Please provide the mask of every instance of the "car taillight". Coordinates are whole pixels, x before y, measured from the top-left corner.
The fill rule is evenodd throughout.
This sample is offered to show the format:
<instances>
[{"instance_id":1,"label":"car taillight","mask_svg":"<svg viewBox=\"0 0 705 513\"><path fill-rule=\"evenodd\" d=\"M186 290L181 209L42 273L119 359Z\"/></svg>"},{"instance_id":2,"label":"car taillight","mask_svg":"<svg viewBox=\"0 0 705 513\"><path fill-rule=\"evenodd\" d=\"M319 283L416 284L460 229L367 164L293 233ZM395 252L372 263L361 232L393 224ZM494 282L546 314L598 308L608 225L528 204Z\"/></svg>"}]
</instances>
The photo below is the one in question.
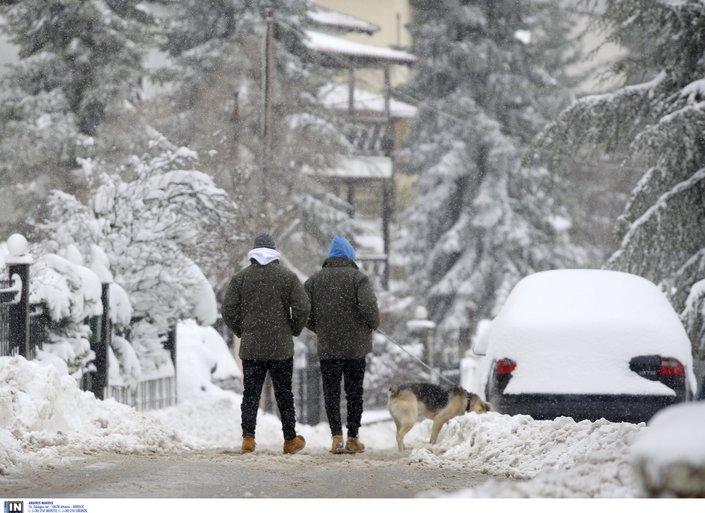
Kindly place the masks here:
<instances>
[{"instance_id":1,"label":"car taillight","mask_svg":"<svg viewBox=\"0 0 705 513\"><path fill-rule=\"evenodd\" d=\"M660 359L659 376L685 377L685 371L684 367L678 360L674 358L663 357Z\"/></svg>"},{"instance_id":2,"label":"car taillight","mask_svg":"<svg viewBox=\"0 0 705 513\"><path fill-rule=\"evenodd\" d=\"M512 373L516 368L516 364L513 360L506 358L496 361L495 368L495 373L499 375L508 375Z\"/></svg>"}]
</instances>

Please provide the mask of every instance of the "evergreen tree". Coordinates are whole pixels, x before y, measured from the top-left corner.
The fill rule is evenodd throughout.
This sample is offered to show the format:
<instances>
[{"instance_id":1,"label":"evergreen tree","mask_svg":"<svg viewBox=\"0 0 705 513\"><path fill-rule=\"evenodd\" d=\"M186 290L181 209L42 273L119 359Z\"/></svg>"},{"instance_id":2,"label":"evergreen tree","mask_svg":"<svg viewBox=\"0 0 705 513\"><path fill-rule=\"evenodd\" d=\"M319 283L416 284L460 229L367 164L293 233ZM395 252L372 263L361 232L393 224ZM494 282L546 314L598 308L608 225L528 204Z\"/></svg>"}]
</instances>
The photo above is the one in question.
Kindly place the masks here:
<instances>
[{"instance_id":1,"label":"evergreen tree","mask_svg":"<svg viewBox=\"0 0 705 513\"><path fill-rule=\"evenodd\" d=\"M125 102L137 102L142 71L141 44L150 19L138 6L139 0L30 0L1 7L6 22L2 27L19 50L20 62L12 67L5 81L6 90L2 105L2 149L12 155L12 159L2 159L6 165L24 153L14 143L23 143L27 147L37 143L38 149L31 153L42 153L34 157L40 162L23 162L23 169L30 177L47 171L43 165L54 164L69 170L77 167L75 159L87 152L80 146L92 144L89 138L96 136L98 128L105 118L124 109ZM53 151L41 151L54 146Z\"/></svg>"},{"instance_id":2,"label":"evergreen tree","mask_svg":"<svg viewBox=\"0 0 705 513\"><path fill-rule=\"evenodd\" d=\"M91 156L99 128L106 118L124 111L126 106L137 101L142 71L141 43L151 19L139 7L139 0L27 0L20 2L3 2L0 11L6 20L1 28L18 48L20 60L4 78L0 119L0 175L3 184L42 182L34 185L41 190L56 187L74 192L83 185L76 158Z\"/></svg>"},{"instance_id":3,"label":"evergreen tree","mask_svg":"<svg viewBox=\"0 0 705 513\"><path fill-rule=\"evenodd\" d=\"M610 41L629 44L632 49L628 57L616 65L614 71L629 77L632 84L613 93L584 98L564 111L538 141L553 156L565 156L581 146L624 155L623 166L642 168L643 174L618 222L617 232L621 245L608 261L606 267L638 274L660 284L676 309L681 314L695 348L702 356L705 351L705 134L705 85L702 78L705 70L705 5L695 1L670 3L653 0L606 1L601 19Z\"/></svg>"},{"instance_id":4,"label":"evergreen tree","mask_svg":"<svg viewBox=\"0 0 705 513\"><path fill-rule=\"evenodd\" d=\"M457 340L462 354L478 321L494 315L515 283L528 273L571 264L575 256L567 241L568 218L552 198L555 178L542 168L521 167L519 160L526 147L557 107L568 101L567 82L561 71L573 55L566 52L571 48L565 38L569 30L566 14L553 2L485 1L450 0L439 2L417 0L411 32L414 38L414 52L419 58L408 94L423 98L408 144L409 171L418 174L418 197L407 214L405 250L409 257L411 274L425 298L431 319L438 324L436 336L443 341Z\"/></svg>"}]
</instances>

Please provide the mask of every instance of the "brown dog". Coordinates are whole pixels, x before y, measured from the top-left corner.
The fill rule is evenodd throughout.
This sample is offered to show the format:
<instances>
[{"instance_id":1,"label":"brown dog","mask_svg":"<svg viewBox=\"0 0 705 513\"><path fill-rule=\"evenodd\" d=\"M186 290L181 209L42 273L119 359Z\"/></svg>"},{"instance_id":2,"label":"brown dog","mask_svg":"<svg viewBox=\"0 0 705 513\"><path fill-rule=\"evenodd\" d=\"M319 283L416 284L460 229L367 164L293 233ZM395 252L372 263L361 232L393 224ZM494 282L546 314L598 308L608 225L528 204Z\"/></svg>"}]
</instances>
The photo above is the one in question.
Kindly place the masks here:
<instances>
[{"instance_id":1,"label":"brown dog","mask_svg":"<svg viewBox=\"0 0 705 513\"><path fill-rule=\"evenodd\" d=\"M429 383L406 383L390 387L388 398L388 409L396 425L396 438L399 451L403 451L405 447L403 441L405 436L412 428L416 422L419 413L425 417L433 420L430 443L435 445L441 428L452 418L469 412L484 413L493 410L492 405L484 401L476 394L469 392L458 386L444 387Z\"/></svg>"}]
</instances>

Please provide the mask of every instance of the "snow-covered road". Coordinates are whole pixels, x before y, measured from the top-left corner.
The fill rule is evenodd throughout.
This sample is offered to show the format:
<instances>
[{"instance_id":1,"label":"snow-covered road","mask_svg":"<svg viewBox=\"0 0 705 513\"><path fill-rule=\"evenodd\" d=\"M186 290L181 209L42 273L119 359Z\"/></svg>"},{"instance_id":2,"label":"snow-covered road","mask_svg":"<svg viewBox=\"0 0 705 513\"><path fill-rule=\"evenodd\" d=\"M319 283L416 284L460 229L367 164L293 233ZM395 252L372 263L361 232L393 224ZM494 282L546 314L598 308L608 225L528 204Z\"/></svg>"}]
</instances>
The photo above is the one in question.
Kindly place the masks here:
<instances>
[{"instance_id":1,"label":"snow-covered road","mask_svg":"<svg viewBox=\"0 0 705 513\"><path fill-rule=\"evenodd\" d=\"M293 455L284 455L272 450L265 450L255 454L243 456L234 451L199 451L167 455L130 455L103 453L81 458L62 468L33 470L0 480L0 496L40 498L48 497L119 498L341 498L402 498L415 497L422 493L433 495L452 493L479 484L488 478L475 471L435 466L420 462L411 462L393 450L373 451L357 455L335 455L318 449Z\"/></svg>"}]
</instances>

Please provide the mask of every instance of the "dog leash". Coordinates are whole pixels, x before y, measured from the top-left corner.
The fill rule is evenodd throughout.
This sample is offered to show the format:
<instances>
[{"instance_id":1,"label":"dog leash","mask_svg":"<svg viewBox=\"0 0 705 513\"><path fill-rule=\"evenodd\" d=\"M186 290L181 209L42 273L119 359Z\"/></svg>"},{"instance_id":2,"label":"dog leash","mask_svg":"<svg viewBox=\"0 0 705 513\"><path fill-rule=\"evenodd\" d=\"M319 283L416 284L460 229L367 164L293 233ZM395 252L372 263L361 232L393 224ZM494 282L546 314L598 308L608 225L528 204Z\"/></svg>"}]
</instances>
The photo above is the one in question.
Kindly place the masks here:
<instances>
[{"instance_id":1,"label":"dog leash","mask_svg":"<svg viewBox=\"0 0 705 513\"><path fill-rule=\"evenodd\" d=\"M442 379L452 386L457 386L457 384L452 382L436 369L432 368L426 363L422 360L417 357L404 348L401 344L397 342L391 337L384 332L379 329L375 330L390 342L398 347L413 359L422 365L433 373L435 373Z\"/></svg>"}]
</instances>

